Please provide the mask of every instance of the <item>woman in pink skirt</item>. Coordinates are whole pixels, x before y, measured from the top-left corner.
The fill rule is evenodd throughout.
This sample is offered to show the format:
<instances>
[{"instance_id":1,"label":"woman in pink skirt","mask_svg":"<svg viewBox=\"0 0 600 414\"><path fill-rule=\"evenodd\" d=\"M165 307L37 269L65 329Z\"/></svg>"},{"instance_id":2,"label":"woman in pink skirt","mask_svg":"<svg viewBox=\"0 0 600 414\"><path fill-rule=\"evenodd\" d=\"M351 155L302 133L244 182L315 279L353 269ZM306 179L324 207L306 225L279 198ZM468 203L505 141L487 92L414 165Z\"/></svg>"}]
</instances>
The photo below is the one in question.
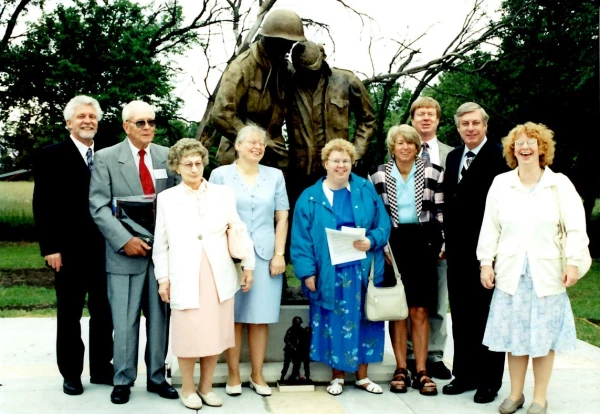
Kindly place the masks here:
<instances>
[{"instance_id":1,"label":"woman in pink skirt","mask_svg":"<svg viewBox=\"0 0 600 414\"><path fill-rule=\"evenodd\" d=\"M227 228L232 228L239 236L239 241L247 251L253 252L252 242L247 234L245 225L238 216L234 194L229 187L208 183L202 177L203 169L208 161L208 152L198 141L191 139L181 139L169 150L168 167L180 175L183 183L159 194L157 201L157 214L153 258L161 299L170 304L172 311L171 320L172 352L177 356L182 376L181 400L187 408L199 409L203 402L210 406L222 406L222 400L212 389L212 379L219 355L225 350L235 345L234 326L234 296L240 285L235 267L228 250ZM250 254L242 262L242 289L247 292L252 285L255 254ZM195 362L200 357L200 383L197 390L193 378Z\"/></svg>"}]
</instances>

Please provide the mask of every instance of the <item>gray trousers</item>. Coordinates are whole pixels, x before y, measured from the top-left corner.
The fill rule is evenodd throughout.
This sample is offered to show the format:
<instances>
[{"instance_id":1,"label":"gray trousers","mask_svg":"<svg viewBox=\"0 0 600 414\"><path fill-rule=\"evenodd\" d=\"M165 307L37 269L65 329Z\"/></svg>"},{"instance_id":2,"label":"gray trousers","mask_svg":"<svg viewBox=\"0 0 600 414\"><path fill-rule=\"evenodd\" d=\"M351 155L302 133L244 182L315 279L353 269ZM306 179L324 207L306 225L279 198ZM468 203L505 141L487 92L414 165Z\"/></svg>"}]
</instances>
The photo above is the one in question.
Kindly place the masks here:
<instances>
[{"instance_id":1,"label":"gray trousers","mask_svg":"<svg viewBox=\"0 0 600 414\"><path fill-rule=\"evenodd\" d=\"M153 265L151 260L147 269L144 273L127 275L107 273L108 296L112 313L114 329L114 354L113 358L114 372L114 385L132 385L137 376L140 318L140 311L143 311L146 321L146 329L147 341L145 351L145 361L147 369L147 381L152 383L159 384L165 381L165 364L168 342L168 325L169 311L168 304L162 302L158 293L158 285L155 278Z\"/></svg>"},{"instance_id":2,"label":"gray trousers","mask_svg":"<svg viewBox=\"0 0 600 414\"><path fill-rule=\"evenodd\" d=\"M429 314L430 328L430 333L428 347L428 360L431 362L438 362L443 360L443 355L447 339L447 328L446 319L448 307L447 263L447 260L440 261L437 266L438 280L438 302L436 312L430 310ZM413 347L410 337L410 327L408 330L408 342L407 359L414 359ZM407 321L410 325L410 320Z\"/></svg>"}]
</instances>

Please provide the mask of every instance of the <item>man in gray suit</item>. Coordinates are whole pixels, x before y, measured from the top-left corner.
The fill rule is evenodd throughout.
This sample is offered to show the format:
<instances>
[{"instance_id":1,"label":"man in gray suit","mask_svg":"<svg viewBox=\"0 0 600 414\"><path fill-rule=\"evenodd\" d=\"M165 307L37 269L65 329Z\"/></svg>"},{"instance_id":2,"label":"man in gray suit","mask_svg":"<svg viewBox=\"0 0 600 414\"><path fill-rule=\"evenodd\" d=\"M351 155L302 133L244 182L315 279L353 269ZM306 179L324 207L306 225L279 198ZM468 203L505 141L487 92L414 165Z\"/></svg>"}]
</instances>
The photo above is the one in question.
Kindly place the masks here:
<instances>
[{"instance_id":1,"label":"man in gray suit","mask_svg":"<svg viewBox=\"0 0 600 414\"><path fill-rule=\"evenodd\" d=\"M447 332L446 319L448 304L447 271L447 264L444 256L438 262L438 305L435 311L431 310L429 315L430 323L430 330L427 367L428 373L433 377L441 379L451 379L451 373L443 362L443 355L447 339ZM446 157L454 148L443 143L437 139L436 135L441 113L441 107L435 99L428 97L420 97L412 104L410 109L411 123L418 132L421 138L422 144L421 158L425 159L432 163L441 166L445 171L446 165ZM408 364L409 368L414 367L414 354L412 354L412 344L409 340L409 347Z\"/></svg>"},{"instance_id":2,"label":"man in gray suit","mask_svg":"<svg viewBox=\"0 0 600 414\"><path fill-rule=\"evenodd\" d=\"M177 391L165 380L165 360L167 351L169 308L160 298L150 253L151 247L144 241L132 235L113 214L111 206L114 197L149 195L157 193L175 184L175 178L167 167L168 149L151 143L155 132L155 113L151 106L141 101L132 101L123 108L123 126L128 136L123 142L97 152L94 159L94 167L90 185L90 213L105 239L108 293L114 328L114 388L111 394L111 401L116 404L128 403L131 388L137 377L140 310L143 310L146 321L147 341L145 355L147 370L147 390L169 399L178 399Z\"/></svg>"}]
</instances>

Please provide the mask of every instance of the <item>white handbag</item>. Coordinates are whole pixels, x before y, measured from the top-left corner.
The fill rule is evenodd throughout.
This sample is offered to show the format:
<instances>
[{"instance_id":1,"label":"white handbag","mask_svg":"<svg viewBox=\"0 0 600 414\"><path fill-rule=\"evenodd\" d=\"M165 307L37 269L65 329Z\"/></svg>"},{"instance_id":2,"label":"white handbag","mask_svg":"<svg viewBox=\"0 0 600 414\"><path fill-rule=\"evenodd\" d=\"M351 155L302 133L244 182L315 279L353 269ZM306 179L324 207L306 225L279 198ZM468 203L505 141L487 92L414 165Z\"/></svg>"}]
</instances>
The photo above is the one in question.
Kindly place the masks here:
<instances>
[{"instance_id":1,"label":"white handbag","mask_svg":"<svg viewBox=\"0 0 600 414\"><path fill-rule=\"evenodd\" d=\"M557 203L559 212L558 235L553 239L561 254L562 266L562 272L566 268L567 264L566 250L567 234L562 215L562 211L560 207L560 200L556 185L552 187ZM578 267L579 273L578 279L582 279L589 270L590 270L592 262L591 253L590 255L589 247L586 247Z\"/></svg>"},{"instance_id":2,"label":"white handbag","mask_svg":"<svg viewBox=\"0 0 600 414\"><path fill-rule=\"evenodd\" d=\"M392 263L396 279L396 285L391 287L376 287L374 283L374 259L371 265L365 303L365 313L368 320L375 321L403 320L408 317L408 307L405 292L400 273L398 269L393 255L388 243L389 252L392 259Z\"/></svg>"}]
</instances>

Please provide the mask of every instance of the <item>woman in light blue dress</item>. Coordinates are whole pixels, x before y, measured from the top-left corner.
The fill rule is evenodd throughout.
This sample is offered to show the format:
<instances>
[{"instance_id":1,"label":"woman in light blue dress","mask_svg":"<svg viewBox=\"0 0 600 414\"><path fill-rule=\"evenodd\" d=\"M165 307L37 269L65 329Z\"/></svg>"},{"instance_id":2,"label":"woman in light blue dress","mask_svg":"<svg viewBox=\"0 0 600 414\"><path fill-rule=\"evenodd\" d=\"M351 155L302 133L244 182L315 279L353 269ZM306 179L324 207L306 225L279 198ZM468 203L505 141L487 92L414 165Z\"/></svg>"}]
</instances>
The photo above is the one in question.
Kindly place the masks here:
<instances>
[{"instance_id":1,"label":"woman in light blue dress","mask_svg":"<svg viewBox=\"0 0 600 414\"><path fill-rule=\"evenodd\" d=\"M228 185L235 191L238 214L247 227L254 244L256 260L252 290L245 292L238 291L235 297L235 328L236 346L226 351L229 373L226 390L228 395L241 395L241 381L239 369L243 324L247 324L248 332L248 340L252 370L249 381L251 387L261 396L271 395L271 391L263 377L262 368L267 345L268 324L278 323L283 281L286 263L284 256L288 224L288 216L289 204L282 172L278 169L259 165L265 150L266 132L258 126L248 125L240 130L236 139L235 147L239 157L235 164L219 167L212 172L209 181L214 183Z\"/></svg>"},{"instance_id":2,"label":"woman in light blue dress","mask_svg":"<svg viewBox=\"0 0 600 414\"><path fill-rule=\"evenodd\" d=\"M510 394L499 407L499 413L512 414L524 405L525 399L523 392L528 361L531 357L534 375L534 394L527 414L541 414L547 411L547 389L553 367L555 351L575 350L576 336L573 316L566 290L578 281L589 239L586 234L585 215L581 200L572 183L564 175L555 173L549 168L554 158L553 132L543 125L529 122L513 129L503 141L504 154L512 171L498 175L489 190L477 251L481 266L481 284L490 290L495 287L483 341L492 351L507 352L511 386ZM567 234L565 252L561 251L555 240L558 234L559 222L563 222ZM561 261L564 254L566 265Z\"/></svg>"}]
</instances>

